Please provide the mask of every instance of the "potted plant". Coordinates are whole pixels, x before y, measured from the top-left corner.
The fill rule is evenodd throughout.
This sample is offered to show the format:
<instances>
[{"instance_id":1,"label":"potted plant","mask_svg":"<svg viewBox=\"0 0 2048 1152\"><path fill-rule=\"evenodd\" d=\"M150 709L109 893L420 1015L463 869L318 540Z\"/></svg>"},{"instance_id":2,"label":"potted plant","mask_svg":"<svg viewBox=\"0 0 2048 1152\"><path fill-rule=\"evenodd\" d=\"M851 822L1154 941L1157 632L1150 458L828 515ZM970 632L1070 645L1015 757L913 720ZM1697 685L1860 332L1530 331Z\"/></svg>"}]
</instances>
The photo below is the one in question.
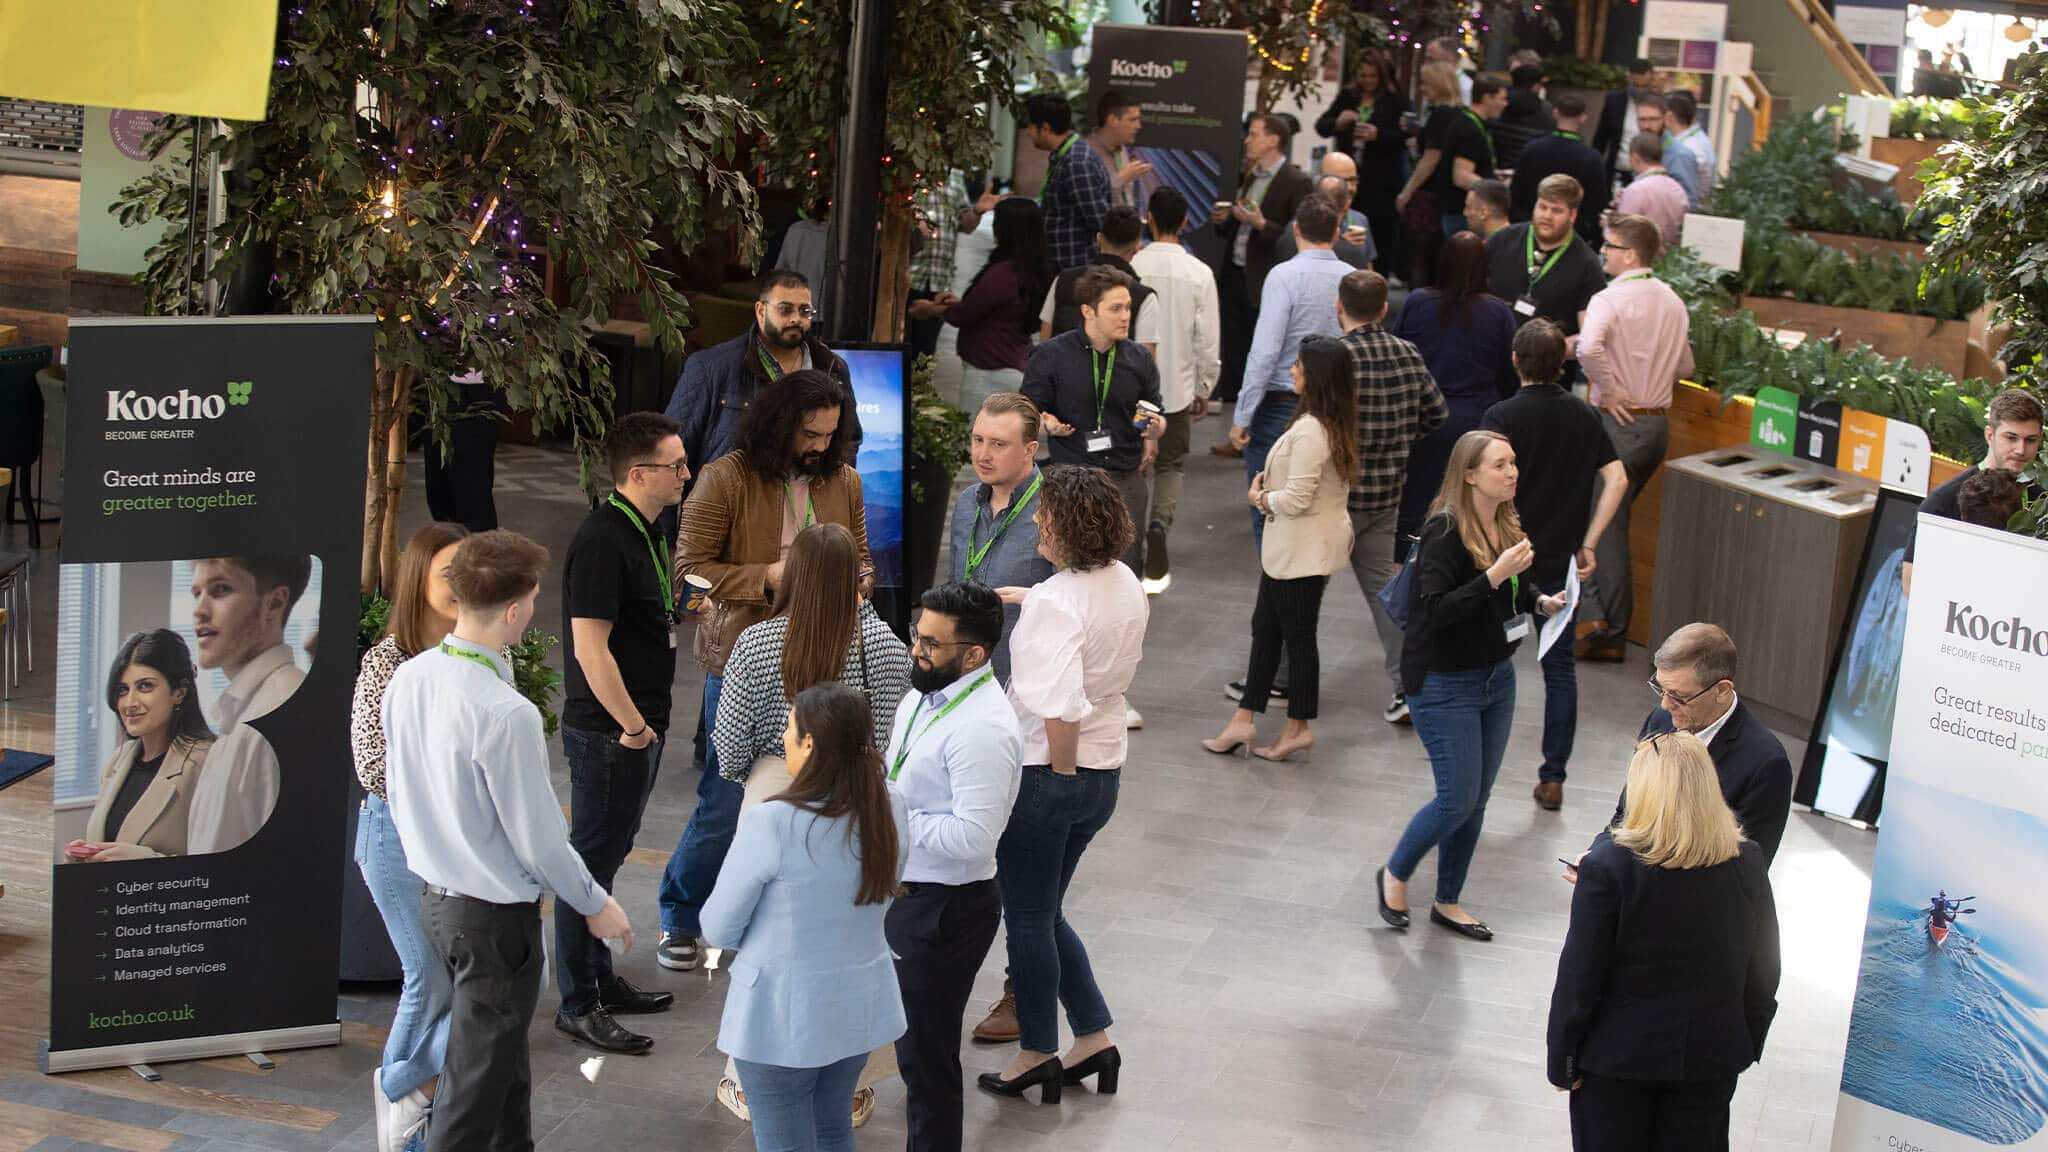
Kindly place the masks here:
<instances>
[{"instance_id":1,"label":"potted plant","mask_svg":"<svg viewBox=\"0 0 2048 1152\"><path fill-rule=\"evenodd\" d=\"M933 384L934 358L925 354L916 358L911 375L912 427L906 482L906 581L912 601L935 582L939 546L946 533L951 500L952 478L969 459L970 418L937 392Z\"/></svg>"}]
</instances>

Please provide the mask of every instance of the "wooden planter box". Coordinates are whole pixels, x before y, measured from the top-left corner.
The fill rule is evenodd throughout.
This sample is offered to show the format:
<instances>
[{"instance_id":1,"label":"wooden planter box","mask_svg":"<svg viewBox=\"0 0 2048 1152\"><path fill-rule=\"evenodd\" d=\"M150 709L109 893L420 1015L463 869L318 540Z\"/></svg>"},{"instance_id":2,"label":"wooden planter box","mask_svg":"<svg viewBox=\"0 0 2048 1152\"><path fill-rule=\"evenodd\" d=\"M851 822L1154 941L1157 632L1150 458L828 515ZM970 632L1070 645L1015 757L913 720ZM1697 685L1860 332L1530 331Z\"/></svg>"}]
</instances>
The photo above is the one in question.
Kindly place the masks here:
<instances>
[{"instance_id":1,"label":"wooden planter box","mask_svg":"<svg viewBox=\"0 0 2048 1152\"><path fill-rule=\"evenodd\" d=\"M1816 231L1803 231L1798 234L1806 237L1825 247L1836 249L1854 255L1860 255L1867 251L1892 252L1912 260L1924 261L1927 257L1927 244L1913 241L1893 241L1853 235Z\"/></svg>"},{"instance_id":2,"label":"wooden planter box","mask_svg":"<svg viewBox=\"0 0 2048 1152\"><path fill-rule=\"evenodd\" d=\"M1804 332L1814 339L1827 339L1839 329L1845 346L1863 342L1887 357L1908 358L1963 379L1968 373L1969 322L1965 321L1941 321L1928 317L1823 306L1774 297L1740 296L1736 306L1754 313L1759 324L1767 328L1782 327Z\"/></svg>"},{"instance_id":3,"label":"wooden planter box","mask_svg":"<svg viewBox=\"0 0 2048 1152\"><path fill-rule=\"evenodd\" d=\"M1895 189L1900 200L1909 204L1917 201L1924 189L1916 174L1922 160L1934 156L1949 140L1903 137L1899 138L1879 138L1871 140L1871 158L1880 162L1897 165L1900 170L1894 182Z\"/></svg>"}]
</instances>

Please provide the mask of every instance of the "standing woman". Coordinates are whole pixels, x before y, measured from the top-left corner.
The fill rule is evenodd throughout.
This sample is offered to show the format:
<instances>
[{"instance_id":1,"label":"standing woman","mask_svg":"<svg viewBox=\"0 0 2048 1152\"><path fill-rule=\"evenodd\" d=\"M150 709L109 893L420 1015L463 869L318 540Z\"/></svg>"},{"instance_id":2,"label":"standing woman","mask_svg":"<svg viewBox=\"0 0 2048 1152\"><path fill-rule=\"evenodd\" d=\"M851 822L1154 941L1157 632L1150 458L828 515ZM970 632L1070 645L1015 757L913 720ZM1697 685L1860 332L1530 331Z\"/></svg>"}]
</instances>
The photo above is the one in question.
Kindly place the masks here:
<instances>
[{"instance_id":1,"label":"standing woman","mask_svg":"<svg viewBox=\"0 0 2048 1152\"><path fill-rule=\"evenodd\" d=\"M98 794L83 837L65 847L68 862L114 862L187 854L190 802L215 741L199 704L194 663L183 637L167 628L132 634L116 655L106 685L106 702L120 724L123 737L103 770Z\"/></svg>"},{"instance_id":2,"label":"standing woman","mask_svg":"<svg viewBox=\"0 0 2048 1152\"><path fill-rule=\"evenodd\" d=\"M1262 547L1262 570L1253 617L1253 643L1241 701L1224 732L1203 744L1210 752L1229 753L1256 740L1255 716L1264 712L1283 646L1289 661L1288 721L1279 740L1251 752L1264 760L1283 760L1314 745L1308 722L1317 717L1319 674L1317 629L1321 602L1330 574L1347 565L1352 539L1347 503L1351 477L1358 475L1356 390L1351 377L1351 355L1336 338L1313 336L1304 339L1292 370L1294 391L1302 398L1294 420L1274 444L1265 471L1255 476L1247 500L1267 518Z\"/></svg>"},{"instance_id":3,"label":"standing woman","mask_svg":"<svg viewBox=\"0 0 2048 1152\"><path fill-rule=\"evenodd\" d=\"M1465 113L1455 64L1439 61L1425 64L1421 71L1421 85L1426 115L1419 133L1420 157L1396 196L1395 205L1408 232L1411 284L1427 286L1437 261L1437 254L1445 237L1441 228L1445 209L1436 192L1438 168L1452 163L1446 153L1457 118Z\"/></svg>"},{"instance_id":4,"label":"standing woman","mask_svg":"<svg viewBox=\"0 0 2048 1152\"><path fill-rule=\"evenodd\" d=\"M1473 232L1461 232L1444 241L1435 286L1410 293L1388 327L1393 334L1415 344L1446 402L1449 416L1441 426L1414 445L1409 455L1396 530L1397 563L1405 561L1406 543L1414 538L1427 512L1429 501L1441 486L1452 447L1467 432L1480 427L1488 407L1515 394L1520 384L1512 362L1512 343L1518 327L1511 306L1489 293L1489 266L1483 241Z\"/></svg>"},{"instance_id":5,"label":"standing woman","mask_svg":"<svg viewBox=\"0 0 2048 1152\"><path fill-rule=\"evenodd\" d=\"M1514 652L1535 630L1530 611L1552 616L1562 608L1562 595L1544 596L1522 576L1534 558L1513 504L1517 480L1515 456L1506 437L1481 429L1460 437L1419 545L1403 653L1403 685L1418 734L1429 754L1437 796L1413 816L1388 862L1376 875L1380 916L1401 930L1409 926L1407 881L1430 848L1438 851L1438 877L1431 921L1474 940L1490 940L1493 932L1460 906L1461 891L1482 826L1486 804L1504 754L1513 717L1515 693Z\"/></svg>"},{"instance_id":6,"label":"standing woman","mask_svg":"<svg viewBox=\"0 0 2048 1152\"><path fill-rule=\"evenodd\" d=\"M1133 522L1115 483L1100 468L1053 464L1044 469L1036 514L1040 553L1060 571L1030 589L999 589L1006 601L1022 601L1022 612L1012 636L1011 700L1017 712L1024 760L1019 794L997 848L998 880L1007 927L1007 947L1019 1028L1020 1051L1003 1073L982 1073L978 1086L1000 1095L1017 1096L1040 1084L1042 1103L1058 1102L1063 1083L1097 1075L1100 1092L1116 1091L1121 1058L1108 1036L1111 1014L1096 984L1083 943L1063 915L1062 902L1083 852L1114 812L1127 745L1125 695L1140 661L1149 608L1137 576L1119 560L1134 538ZM1064 1004L1075 1039L1064 1059L1057 1055L1059 1008Z\"/></svg>"},{"instance_id":7,"label":"standing woman","mask_svg":"<svg viewBox=\"0 0 2048 1152\"><path fill-rule=\"evenodd\" d=\"M1621 818L1611 830L1603 831L1567 878L1575 882L1568 933L1561 955L1549 1013L1547 1075L1553 1086L1570 1092L1573 1147L1581 1152L1632 1149L1727 1149L1730 1104L1740 1073L1760 1058L1775 1010L1780 970L1779 931L1764 850L1746 838L1722 795L1711 755L1695 734L1680 732L1658 735L1638 744L1629 768Z\"/></svg>"},{"instance_id":8,"label":"standing woman","mask_svg":"<svg viewBox=\"0 0 2048 1152\"><path fill-rule=\"evenodd\" d=\"M1374 269L1385 275L1398 275L1404 267L1401 261L1402 240L1396 201L1408 173L1408 158L1402 120L1411 107L1405 95L1388 84L1390 70L1383 52L1368 47L1356 53L1353 84L1341 90L1337 100L1316 123L1318 134L1332 138L1334 150L1351 154L1356 162L1359 180L1353 206L1365 214L1374 240Z\"/></svg>"},{"instance_id":9,"label":"standing woman","mask_svg":"<svg viewBox=\"0 0 2048 1152\"><path fill-rule=\"evenodd\" d=\"M955 298L948 293L935 300L912 302L909 314L914 320L938 317L960 329L957 346L964 368L958 407L972 418L989 394L1021 391L1024 366L1040 324L1038 311L1056 276L1039 203L1015 196L1001 200L994 209L993 230L995 243L987 264L975 275L964 296Z\"/></svg>"},{"instance_id":10,"label":"standing woman","mask_svg":"<svg viewBox=\"0 0 2048 1152\"><path fill-rule=\"evenodd\" d=\"M756 1147L761 1152L807 1149L848 1152L855 1147L848 1103L870 1051L901 1036L907 1026L883 922L908 856L900 802L892 800L874 741L874 719L865 697L843 684L825 683L803 690L790 710L783 737L790 783L785 791L742 815L737 832L701 918L704 937L713 946L740 951L732 967L717 1046L733 1058L749 1101Z\"/></svg>"},{"instance_id":11,"label":"standing woman","mask_svg":"<svg viewBox=\"0 0 2048 1152\"><path fill-rule=\"evenodd\" d=\"M404 661L440 643L454 625L456 609L446 575L458 544L470 534L462 525L435 521L412 535L403 553L386 635L364 655L356 684L351 721L351 745L358 777L367 794L358 818L355 859L403 967L402 990L372 1088L381 1152L398 1152L425 1121L449 1043L451 995L446 967L432 947L419 907L425 883L411 871L389 809L385 783L384 696L393 674Z\"/></svg>"}]
</instances>

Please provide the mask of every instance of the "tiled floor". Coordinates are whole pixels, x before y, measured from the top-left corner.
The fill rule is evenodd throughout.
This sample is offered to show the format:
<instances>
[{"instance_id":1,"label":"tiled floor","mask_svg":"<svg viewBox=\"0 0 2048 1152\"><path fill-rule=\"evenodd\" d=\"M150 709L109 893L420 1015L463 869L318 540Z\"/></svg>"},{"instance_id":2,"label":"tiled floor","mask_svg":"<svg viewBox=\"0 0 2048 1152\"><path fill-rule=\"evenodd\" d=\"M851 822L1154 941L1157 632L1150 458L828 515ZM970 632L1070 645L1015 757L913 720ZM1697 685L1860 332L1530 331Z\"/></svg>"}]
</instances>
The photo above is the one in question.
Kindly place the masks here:
<instances>
[{"instance_id":1,"label":"tiled floor","mask_svg":"<svg viewBox=\"0 0 2048 1152\"><path fill-rule=\"evenodd\" d=\"M1541 710L1540 683L1526 655L1515 735L1467 890L1467 905L1500 933L1492 944L1473 944L1422 923L1404 937L1377 926L1370 883L1407 817L1430 793L1426 761L1411 731L1382 724L1377 644L1354 584L1340 576L1325 604L1323 717L1312 762L1282 765L1211 756L1195 745L1228 715L1221 688L1241 671L1256 571L1242 503L1242 468L1200 452L1173 540L1177 586L1155 606L1134 702L1144 713L1116 816L1083 862L1068 903L1118 1020L1111 1032L1128 1060L1119 1096L1074 1092L1055 1108L968 1094L969 1149L1202 1150L1552 1149L1569 1147L1564 1100L1544 1083L1542 1043L1548 995L1569 902L1553 858L1582 848L1609 811L1644 707L1643 662L1583 669L1578 759L1562 813L1541 813L1530 802ZM0 904L0 986L30 1006L0 1057L0 1148L326 1152L371 1148L369 1080L393 1000L389 989L344 988L342 1047L285 1054L267 1075L241 1059L164 1066L165 1084L148 1086L117 1070L48 1079L31 1071L41 988L33 897L48 878L18 862ZM550 1030L551 992L533 1031L537 1134L545 1150L751 1148L750 1134L712 1101L722 977L661 973L651 957L658 873L692 806L694 778L679 738L618 889L644 935L623 970L641 984L678 992L673 1013L636 1020L658 1039L651 1057L607 1059L593 1082L577 1070L587 1056ZM1795 815L1774 869L1787 963L1767 1061L1744 1076L1736 1102L1733 1147L1753 1151L1827 1148L1867 891L1872 838L1813 816ZM582 514L571 459L535 449L505 449L498 474L501 518L561 548ZM38 671L0 718L8 743L47 741L53 553L38 568ZM861 1148L892 1148L904 1139L900 1081L889 1081ZM31 837L49 792L32 781L0 793L0 816ZM998 988L1001 946L982 972L976 1013ZM968 1073L1002 1066L1007 1050L969 1048ZM559 627L559 600L548 588L539 620ZM677 698L694 700L700 677L686 667ZM1202 423L1197 451L1221 433ZM424 516L415 490L408 526Z\"/></svg>"}]
</instances>

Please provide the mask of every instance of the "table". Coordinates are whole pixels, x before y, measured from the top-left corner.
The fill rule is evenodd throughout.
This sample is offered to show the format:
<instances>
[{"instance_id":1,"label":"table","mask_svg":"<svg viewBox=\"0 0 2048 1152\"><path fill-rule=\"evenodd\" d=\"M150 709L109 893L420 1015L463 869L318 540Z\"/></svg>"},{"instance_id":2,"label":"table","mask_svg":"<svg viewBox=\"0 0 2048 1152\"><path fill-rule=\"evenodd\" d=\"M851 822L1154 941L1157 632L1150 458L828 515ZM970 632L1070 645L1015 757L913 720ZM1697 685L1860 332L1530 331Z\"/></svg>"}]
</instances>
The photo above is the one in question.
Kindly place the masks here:
<instances>
[{"instance_id":1,"label":"table","mask_svg":"<svg viewBox=\"0 0 2048 1152\"><path fill-rule=\"evenodd\" d=\"M10 347L19 344L19 331L17 327L9 325L0 325L0 347Z\"/></svg>"}]
</instances>

